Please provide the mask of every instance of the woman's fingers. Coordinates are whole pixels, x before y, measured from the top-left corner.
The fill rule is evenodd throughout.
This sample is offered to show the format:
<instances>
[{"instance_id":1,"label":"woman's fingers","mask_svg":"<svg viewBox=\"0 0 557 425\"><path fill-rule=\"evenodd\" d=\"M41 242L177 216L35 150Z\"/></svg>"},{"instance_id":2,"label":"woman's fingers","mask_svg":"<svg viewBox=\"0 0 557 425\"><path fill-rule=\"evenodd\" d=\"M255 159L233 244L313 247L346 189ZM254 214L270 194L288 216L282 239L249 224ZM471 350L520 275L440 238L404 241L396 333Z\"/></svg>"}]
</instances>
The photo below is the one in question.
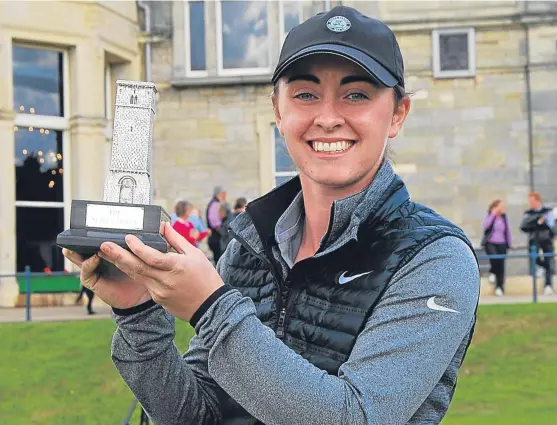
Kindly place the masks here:
<instances>
[{"instance_id":1,"label":"woman's fingers","mask_svg":"<svg viewBox=\"0 0 557 425\"><path fill-rule=\"evenodd\" d=\"M176 264L176 257L168 255L148 246L135 236L131 235L127 235L125 239L128 246L135 255L147 265L159 270L172 271Z\"/></svg>"},{"instance_id":2,"label":"woman's fingers","mask_svg":"<svg viewBox=\"0 0 557 425\"><path fill-rule=\"evenodd\" d=\"M64 256L74 264L78 266L80 268L84 260L82 256L66 248L63 248L62 252Z\"/></svg>"},{"instance_id":3,"label":"woman's fingers","mask_svg":"<svg viewBox=\"0 0 557 425\"><path fill-rule=\"evenodd\" d=\"M96 270L100 263L100 259L97 254L93 255L93 256L82 262L80 275L80 279L83 285L91 290L95 291L95 286L99 279L99 276Z\"/></svg>"},{"instance_id":4,"label":"woman's fingers","mask_svg":"<svg viewBox=\"0 0 557 425\"><path fill-rule=\"evenodd\" d=\"M171 247L175 249L177 253L183 254L187 254L196 248L192 245L171 226L170 223L166 222L163 231L163 236L167 241Z\"/></svg>"},{"instance_id":5,"label":"woman's fingers","mask_svg":"<svg viewBox=\"0 0 557 425\"><path fill-rule=\"evenodd\" d=\"M151 279L161 279L164 272L151 267L138 257L131 252L111 242L104 242L101 246L101 251L99 254L100 257L115 265L119 269L133 280L148 285Z\"/></svg>"}]
</instances>

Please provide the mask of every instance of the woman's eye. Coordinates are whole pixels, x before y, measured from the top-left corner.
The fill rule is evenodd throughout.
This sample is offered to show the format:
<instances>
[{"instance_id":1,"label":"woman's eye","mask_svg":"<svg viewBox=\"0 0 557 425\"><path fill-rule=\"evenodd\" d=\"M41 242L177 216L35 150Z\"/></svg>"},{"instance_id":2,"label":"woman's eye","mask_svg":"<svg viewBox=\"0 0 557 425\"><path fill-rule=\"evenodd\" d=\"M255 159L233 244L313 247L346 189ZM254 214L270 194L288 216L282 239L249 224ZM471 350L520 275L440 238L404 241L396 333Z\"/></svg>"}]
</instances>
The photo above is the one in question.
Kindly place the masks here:
<instances>
[{"instance_id":1,"label":"woman's eye","mask_svg":"<svg viewBox=\"0 0 557 425\"><path fill-rule=\"evenodd\" d=\"M302 100L311 100L315 99L315 96L313 94L309 93L301 93L295 96L295 97Z\"/></svg>"},{"instance_id":2,"label":"woman's eye","mask_svg":"<svg viewBox=\"0 0 557 425\"><path fill-rule=\"evenodd\" d=\"M369 97L363 93L355 92L357 93L352 93L347 96L349 100L353 100L355 101L369 99Z\"/></svg>"}]
</instances>

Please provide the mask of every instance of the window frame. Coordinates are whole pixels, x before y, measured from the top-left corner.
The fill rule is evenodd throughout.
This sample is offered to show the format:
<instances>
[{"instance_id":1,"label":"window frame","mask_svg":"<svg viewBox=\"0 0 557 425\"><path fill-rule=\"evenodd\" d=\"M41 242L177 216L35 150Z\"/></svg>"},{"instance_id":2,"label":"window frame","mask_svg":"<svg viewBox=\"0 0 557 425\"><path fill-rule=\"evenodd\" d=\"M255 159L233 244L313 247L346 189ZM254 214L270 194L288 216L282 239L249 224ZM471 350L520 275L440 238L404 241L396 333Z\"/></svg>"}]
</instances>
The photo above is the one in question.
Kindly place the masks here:
<instances>
[{"instance_id":1,"label":"window frame","mask_svg":"<svg viewBox=\"0 0 557 425\"><path fill-rule=\"evenodd\" d=\"M207 29L207 22L208 18L207 9L207 5L205 0L184 0L184 29L185 27L184 36L185 60L185 74L187 78L201 78L208 77L209 73L207 63L207 51L206 47ZM199 2L203 3L204 9L204 18L205 36L203 41L205 54L205 70L191 70L191 52L190 37L191 33L190 18L190 3L194 2Z\"/></svg>"},{"instance_id":2,"label":"window frame","mask_svg":"<svg viewBox=\"0 0 557 425\"><path fill-rule=\"evenodd\" d=\"M217 75L226 77L245 76L268 75L272 73L272 63L273 61L271 53L272 49L269 49L268 54L269 65L267 67L253 68L233 68L225 69L223 66L223 54L222 31L222 2L227 0L215 0L215 11L216 17L215 21L216 43L216 67ZM267 36L268 40L272 40L269 27L269 2L264 0L267 10ZM254 2L258 0L250 0Z\"/></svg>"},{"instance_id":3,"label":"window frame","mask_svg":"<svg viewBox=\"0 0 557 425\"><path fill-rule=\"evenodd\" d=\"M69 121L70 101L70 81L69 74L70 70L69 53L67 49L51 47L31 42L18 42L11 45L12 56L13 50L18 47L50 51L54 51L62 54L62 94L63 116L54 116L15 112L14 122L14 126L26 128L24 127L44 128L50 130L62 132L62 146L64 161L63 173L62 177L63 185L63 202L26 201L14 199L15 203L14 207L49 208L63 208L64 228L68 228L70 224L70 215L72 199L71 195L72 191L71 184L71 147L69 131L70 129ZM66 258L64 258L64 268L68 270L72 263ZM12 63L11 77L13 78L13 65ZM15 147L15 136L13 142ZM15 174L15 163L13 170Z\"/></svg>"},{"instance_id":4,"label":"window frame","mask_svg":"<svg viewBox=\"0 0 557 425\"><path fill-rule=\"evenodd\" d=\"M271 129L271 156L272 176L272 180L273 188L277 187L277 177L289 177L291 178L297 176L299 173L299 171L276 171L276 147L275 130L277 126L274 122L270 127Z\"/></svg>"},{"instance_id":5,"label":"window frame","mask_svg":"<svg viewBox=\"0 0 557 425\"><path fill-rule=\"evenodd\" d=\"M474 77L476 74L476 42L475 27L464 27L462 28L444 28L432 30L432 48L433 70L433 76L438 79L447 78L459 78ZM449 35L452 34L467 34L468 60L468 70L441 70L440 45L440 37L444 35Z\"/></svg>"}]
</instances>

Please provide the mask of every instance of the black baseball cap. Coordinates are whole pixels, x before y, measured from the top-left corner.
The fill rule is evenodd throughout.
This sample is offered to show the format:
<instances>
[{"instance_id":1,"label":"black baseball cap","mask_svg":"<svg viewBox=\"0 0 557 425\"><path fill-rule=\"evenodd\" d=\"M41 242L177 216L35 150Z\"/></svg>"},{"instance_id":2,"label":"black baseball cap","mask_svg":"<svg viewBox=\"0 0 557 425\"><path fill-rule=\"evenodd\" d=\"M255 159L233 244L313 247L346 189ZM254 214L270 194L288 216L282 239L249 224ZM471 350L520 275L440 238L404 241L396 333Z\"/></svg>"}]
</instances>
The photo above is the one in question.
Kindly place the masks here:
<instances>
[{"instance_id":1,"label":"black baseball cap","mask_svg":"<svg viewBox=\"0 0 557 425\"><path fill-rule=\"evenodd\" d=\"M274 85L287 68L299 59L315 54L321 54L325 53L338 55L354 62L363 68L380 84L387 87L393 87L397 85L404 87L404 67L402 55L398 43L394 34L388 26L379 20L367 17L355 9L347 6L337 6L324 13L320 13L293 28L288 34L282 47L279 59L272 78Z\"/></svg>"}]
</instances>

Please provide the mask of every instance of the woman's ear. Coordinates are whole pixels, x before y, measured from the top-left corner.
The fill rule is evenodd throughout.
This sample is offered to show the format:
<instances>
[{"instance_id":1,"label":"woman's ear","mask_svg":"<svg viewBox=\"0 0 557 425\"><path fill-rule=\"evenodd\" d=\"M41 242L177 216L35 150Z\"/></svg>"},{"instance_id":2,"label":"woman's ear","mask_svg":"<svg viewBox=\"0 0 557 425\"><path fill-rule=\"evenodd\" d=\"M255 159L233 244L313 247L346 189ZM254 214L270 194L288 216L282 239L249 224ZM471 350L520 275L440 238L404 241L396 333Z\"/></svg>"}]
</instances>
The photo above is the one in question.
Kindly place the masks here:
<instances>
[{"instance_id":1,"label":"woman's ear","mask_svg":"<svg viewBox=\"0 0 557 425\"><path fill-rule=\"evenodd\" d=\"M273 110L275 118L276 125L281 135L284 136L281 126L281 117L279 109L278 100L278 96L276 92L272 92L274 93L271 95Z\"/></svg>"},{"instance_id":2,"label":"woman's ear","mask_svg":"<svg viewBox=\"0 0 557 425\"><path fill-rule=\"evenodd\" d=\"M388 135L391 139L396 137L402 126L408 114L410 109L411 102L410 97L406 96L400 100L398 105L393 115Z\"/></svg>"}]
</instances>

